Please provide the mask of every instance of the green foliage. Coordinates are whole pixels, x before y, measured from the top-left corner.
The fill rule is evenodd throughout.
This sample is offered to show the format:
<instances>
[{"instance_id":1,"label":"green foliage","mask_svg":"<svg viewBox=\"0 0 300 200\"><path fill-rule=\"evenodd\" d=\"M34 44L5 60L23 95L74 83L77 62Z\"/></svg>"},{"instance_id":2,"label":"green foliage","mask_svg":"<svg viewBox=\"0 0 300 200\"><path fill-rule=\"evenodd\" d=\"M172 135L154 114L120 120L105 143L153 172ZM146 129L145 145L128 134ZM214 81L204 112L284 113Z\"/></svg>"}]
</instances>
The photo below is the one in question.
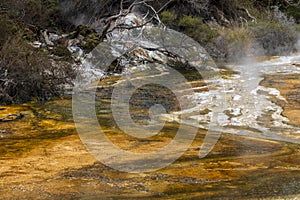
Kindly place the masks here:
<instances>
[{"instance_id":1,"label":"green foliage","mask_svg":"<svg viewBox=\"0 0 300 200\"><path fill-rule=\"evenodd\" d=\"M247 28L241 27L235 27L228 29L227 30L220 34L224 34L225 37L229 43L235 44L239 46L246 45L251 42L251 34Z\"/></svg>"},{"instance_id":2,"label":"green foliage","mask_svg":"<svg viewBox=\"0 0 300 200\"><path fill-rule=\"evenodd\" d=\"M49 27L51 26L58 25L62 19L60 19L60 0L17 0L13 1L11 0L7 0L6 2L0 5L7 9L5 14L10 18L16 23L21 23L26 25L37 26L43 28Z\"/></svg>"},{"instance_id":3,"label":"green foliage","mask_svg":"<svg viewBox=\"0 0 300 200\"><path fill-rule=\"evenodd\" d=\"M258 43L265 52L266 55L285 55L290 53L295 49L294 45L296 44L297 40L297 35L294 27L286 25L280 24L279 23L270 21L271 22L261 22L256 25L251 27L251 30L253 34L253 36Z\"/></svg>"},{"instance_id":4,"label":"green foliage","mask_svg":"<svg viewBox=\"0 0 300 200\"><path fill-rule=\"evenodd\" d=\"M17 35L17 36L7 40L0 50L0 102L5 104L14 103L19 103L29 101L33 98L37 98L41 100L47 99L53 96L59 95L62 90L62 84L71 84L71 81L76 75L72 66L70 63L61 63L50 59L47 54L36 49L23 40L22 34Z\"/></svg>"},{"instance_id":5,"label":"green foliage","mask_svg":"<svg viewBox=\"0 0 300 200\"><path fill-rule=\"evenodd\" d=\"M295 31L298 32L300 32L300 24L297 24L295 27Z\"/></svg>"},{"instance_id":6,"label":"green foliage","mask_svg":"<svg viewBox=\"0 0 300 200\"><path fill-rule=\"evenodd\" d=\"M253 40L251 32L247 28L243 27L234 27L230 28L224 28L220 30L220 34L224 40L226 52L226 59L230 61L234 61L238 60L242 57L246 56L247 53L251 47L252 43L253 45Z\"/></svg>"},{"instance_id":7,"label":"green foliage","mask_svg":"<svg viewBox=\"0 0 300 200\"><path fill-rule=\"evenodd\" d=\"M288 15L293 17L296 21L300 22L300 6L291 6L289 7L288 7L286 12L287 14Z\"/></svg>"},{"instance_id":8,"label":"green foliage","mask_svg":"<svg viewBox=\"0 0 300 200\"><path fill-rule=\"evenodd\" d=\"M74 37L78 37L78 35L80 35L84 37L83 43L84 44L80 46L87 52L89 52L95 48L100 42L100 37L98 33L92 28L87 26L81 25L77 27L77 30L74 36Z\"/></svg>"},{"instance_id":9,"label":"green foliage","mask_svg":"<svg viewBox=\"0 0 300 200\"><path fill-rule=\"evenodd\" d=\"M88 52L92 51L100 42L100 39L98 34L95 33L93 34L88 35L85 39L85 43L82 47Z\"/></svg>"},{"instance_id":10,"label":"green foliage","mask_svg":"<svg viewBox=\"0 0 300 200\"><path fill-rule=\"evenodd\" d=\"M43 5L45 11L45 15L46 15L49 21L48 22L48 26L52 26L57 24L61 20L60 17L60 9L59 0L44 0Z\"/></svg>"},{"instance_id":11,"label":"green foliage","mask_svg":"<svg viewBox=\"0 0 300 200\"><path fill-rule=\"evenodd\" d=\"M183 16L179 21L179 26L181 26L187 28L197 28L195 27L199 26L203 25L203 22L201 18L192 16Z\"/></svg>"},{"instance_id":12,"label":"green foliage","mask_svg":"<svg viewBox=\"0 0 300 200\"><path fill-rule=\"evenodd\" d=\"M3 16L0 16L0 47L1 49L1 47L10 36L15 34L18 30L18 27L10 21L7 17Z\"/></svg>"},{"instance_id":13,"label":"green foliage","mask_svg":"<svg viewBox=\"0 0 300 200\"><path fill-rule=\"evenodd\" d=\"M179 19L178 26L179 24L180 29L182 29L184 33L188 35L197 41L201 43L200 44L208 43L212 42L214 38L218 35L217 31L209 27L211 26L208 25L203 23L202 19L200 17L188 16L183 16L183 17Z\"/></svg>"},{"instance_id":14,"label":"green foliage","mask_svg":"<svg viewBox=\"0 0 300 200\"><path fill-rule=\"evenodd\" d=\"M53 54L61 57L64 57L65 59L70 58L71 54L69 50L68 50L66 46L62 45L57 45L52 51Z\"/></svg>"},{"instance_id":15,"label":"green foliage","mask_svg":"<svg viewBox=\"0 0 300 200\"><path fill-rule=\"evenodd\" d=\"M176 15L175 13L169 11L165 11L161 13L161 18L163 23L169 27L176 30L183 32L200 43L201 44L211 43L218 34L218 32L210 27L210 26L204 23L201 17L193 16L188 16L186 15L180 16L180 14Z\"/></svg>"},{"instance_id":16,"label":"green foliage","mask_svg":"<svg viewBox=\"0 0 300 200\"><path fill-rule=\"evenodd\" d=\"M169 26L173 26L174 23L177 17L177 15L169 11L163 11L161 14L161 20L165 25Z\"/></svg>"},{"instance_id":17,"label":"green foliage","mask_svg":"<svg viewBox=\"0 0 300 200\"><path fill-rule=\"evenodd\" d=\"M79 25L77 28L76 33L76 35L81 35L85 37L90 36L88 35L93 34L97 32L92 28L88 26L83 25Z\"/></svg>"},{"instance_id":18,"label":"green foliage","mask_svg":"<svg viewBox=\"0 0 300 200\"><path fill-rule=\"evenodd\" d=\"M28 41L29 42L33 42L39 40L38 35L31 30L30 29L27 29L23 30L23 36L22 36L24 40Z\"/></svg>"}]
</instances>

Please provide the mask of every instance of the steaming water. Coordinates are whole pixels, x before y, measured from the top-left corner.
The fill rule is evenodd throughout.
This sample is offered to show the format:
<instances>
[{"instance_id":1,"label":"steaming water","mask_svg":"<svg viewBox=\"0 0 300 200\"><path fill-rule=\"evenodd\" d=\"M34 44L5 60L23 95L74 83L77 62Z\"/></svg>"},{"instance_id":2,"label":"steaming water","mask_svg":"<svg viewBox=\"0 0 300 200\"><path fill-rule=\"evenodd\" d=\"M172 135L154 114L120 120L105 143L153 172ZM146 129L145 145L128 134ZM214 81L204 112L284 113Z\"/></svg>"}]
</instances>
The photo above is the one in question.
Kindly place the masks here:
<instances>
[{"instance_id":1,"label":"steaming water","mask_svg":"<svg viewBox=\"0 0 300 200\"><path fill-rule=\"evenodd\" d=\"M206 86L196 87L195 91L200 89L207 88L207 91L193 92L183 98L193 102L193 107L176 112L165 114L161 114L160 119L164 120L187 124L201 128L213 130L221 132L249 136L259 138L266 138L296 143L300 143L300 128L289 124L289 119L282 115L283 108L274 102L274 98L284 103L288 103L276 88L270 88L259 85L265 75L275 75L300 74L300 68L292 64L300 64L300 55L277 57L270 60L262 61L247 60L239 64L234 64L226 66L239 73L231 76L222 77L212 80L206 80ZM146 80L159 76L169 81L173 81L171 76L166 76L168 73L166 69L150 69L158 72L148 73L141 77ZM104 73L87 64L86 73L95 77L103 77ZM132 67L133 71L141 67ZM128 72L132 69L125 69ZM200 112L202 111L210 111L208 112Z\"/></svg>"},{"instance_id":2,"label":"steaming water","mask_svg":"<svg viewBox=\"0 0 300 200\"><path fill-rule=\"evenodd\" d=\"M213 128L218 131L261 138L267 138L284 141L288 141L300 144L300 140L296 138L291 138L290 133L300 135L300 128L288 124L289 119L281 115L284 109L270 100L273 96L280 101L287 103L286 99L282 96L278 90L274 88L267 88L259 85L263 79L263 75L280 74L300 74L300 69L292 64L300 63L300 55L294 55L296 56L279 57L275 59L261 62L254 62L250 60L237 65L228 65L234 70L240 73L225 79L221 78L215 81L217 85L222 86L215 89L204 92L199 92L187 97L193 100L197 105L195 108L173 113L169 115L163 115L166 119L190 124L207 129L211 128L209 124L212 122L212 116L216 114L214 111L216 106L223 106L217 110L223 114L222 120L216 122L219 126ZM199 111L209 109L211 112L204 114L195 114L195 111ZM223 104L219 103L223 100ZM184 113L184 119L182 116Z\"/></svg>"},{"instance_id":3,"label":"steaming water","mask_svg":"<svg viewBox=\"0 0 300 200\"><path fill-rule=\"evenodd\" d=\"M2 127L8 126L18 133L1 139L1 192L1 199L33 199L38 196L42 199L66 199L70 198L79 199L128 198L129 193L134 198L155 199L159 197L166 199L185 199L190 198L219 199L240 199L275 198L294 199L299 197L299 145L252 140L248 138L224 136L220 144L221 150L217 149L215 154L200 161L196 160L198 142L177 162L162 170L156 172L139 174L128 174L115 171L98 163L88 155L78 138L74 133L72 115L66 110L71 110L71 103L67 100L60 100L55 102L47 102L44 108L34 104L28 112L29 105L8 107L4 114L17 113L26 110L24 119L10 123L3 123ZM287 119L281 116L282 108L272 103L270 97L274 97L281 101L285 101L278 90L259 86L263 74L299 74L299 70L291 64L300 62L300 56L291 56L258 63L252 63L230 66L241 73L234 76L207 82L207 86L198 86L197 90L210 87L209 91L197 92L187 97L197 103L195 107L165 116L180 121L175 117L183 116L186 123L208 128L212 113L197 115L193 113L209 108L214 111L219 111L214 107L222 101L225 102L220 111L225 111L224 116L228 118L220 125L219 130L236 134L250 135L254 137L266 137L281 140L290 140L298 144L298 140L285 137L280 133L287 132L299 133L299 128L286 124ZM137 147L136 142L127 139L123 139L125 134L119 134L112 125L110 111L101 109L102 121L108 123L103 126L115 143L130 150ZM143 141L143 148L151 150L155 147L169 141L167 137L159 136L155 140ZM101 71L97 71L94 66L87 66L87 73L102 75ZM269 123L261 123L263 113L270 116L274 121L268 119ZM170 126L165 130L167 135L171 135L178 128ZM209 85L224 85L215 89ZM159 75L167 76L162 70ZM227 127L230 123L236 126ZM0 129L5 135L5 129Z\"/></svg>"}]
</instances>

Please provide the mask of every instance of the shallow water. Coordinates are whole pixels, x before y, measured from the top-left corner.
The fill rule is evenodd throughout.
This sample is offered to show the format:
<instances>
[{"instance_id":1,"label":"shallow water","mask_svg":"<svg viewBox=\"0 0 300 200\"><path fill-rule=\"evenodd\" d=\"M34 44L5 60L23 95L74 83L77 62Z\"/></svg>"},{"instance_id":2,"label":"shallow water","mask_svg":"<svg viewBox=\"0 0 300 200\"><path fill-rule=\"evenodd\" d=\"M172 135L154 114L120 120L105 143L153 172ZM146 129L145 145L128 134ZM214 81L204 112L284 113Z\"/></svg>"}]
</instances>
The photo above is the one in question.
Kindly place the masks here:
<instances>
[{"instance_id":1,"label":"shallow water","mask_svg":"<svg viewBox=\"0 0 300 200\"><path fill-rule=\"evenodd\" d=\"M96 108L98 119L108 138L116 145L128 151L140 153L156 150L168 144L176 134L180 122L184 122L183 129L188 132L195 126L200 127L190 148L174 163L157 171L133 174L116 171L102 164L91 155L78 137L72 118L72 107L70 97L49 102L28 104L13 106L1 106L0 117L13 113L23 113L25 118L12 122L0 123L0 183L0 199L71 199L226 199L294 199L300 196L300 147L299 143L300 111L299 93L300 83L300 68L291 64L300 63L298 56L276 58L251 65L243 64L230 66L238 73L223 70L221 78L212 82L200 80L190 72L184 72L195 89L195 95L188 98L199 107L194 110L190 108L180 111L175 100L169 92L150 85L139 90L131 102L131 114L135 122L141 124L148 123L150 119L147 109L154 103L163 103L168 113L160 117L169 120L158 135L145 139L135 138L122 133L112 118L110 103L112 86L120 82L120 77L111 77L100 82L97 89ZM223 109L228 118L221 129L223 134L206 158L199 159L199 150L207 131L207 122L210 118L209 114L218 100L217 96L226 91L226 105ZM151 100L150 96L160 97Z\"/></svg>"},{"instance_id":2,"label":"shallow water","mask_svg":"<svg viewBox=\"0 0 300 200\"><path fill-rule=\"evenodd\" d=\"M289 105L290 103L270 81L273 81L272 78L266 78L263 85L259 83L267 76L271 77L279 76L283 77L293 75L295 79L299 78L300 70L295 64L300 62L300 56L291 56L289 57L281 57L259 62L255 60L247 60L241 63L227 66L238 73L226 79L219 79L215 80L218 85L215 90L203 91L194 94L189 97L198 104L196 108L173 113L168 117L173 119L184 113L186 119L195 119L194 124L204 128L209 128L211 121L211 117L213 114L213 109L221 101L225 101L219 111L226 114L220 126L217 130L229 133L249 136L253 137L268 138L284 141L299 143L298 136L291 139L287 135L296 134L300 134L300 130L299 126L290 123L290 119L282 115L283 110L282 105ZM195 115L194 110L204 110L209 108L210 112L202 114ZM293 89L297 90L296 85ZM280 87L281 91L284 87Z\"/></svg>"}]
</instances>

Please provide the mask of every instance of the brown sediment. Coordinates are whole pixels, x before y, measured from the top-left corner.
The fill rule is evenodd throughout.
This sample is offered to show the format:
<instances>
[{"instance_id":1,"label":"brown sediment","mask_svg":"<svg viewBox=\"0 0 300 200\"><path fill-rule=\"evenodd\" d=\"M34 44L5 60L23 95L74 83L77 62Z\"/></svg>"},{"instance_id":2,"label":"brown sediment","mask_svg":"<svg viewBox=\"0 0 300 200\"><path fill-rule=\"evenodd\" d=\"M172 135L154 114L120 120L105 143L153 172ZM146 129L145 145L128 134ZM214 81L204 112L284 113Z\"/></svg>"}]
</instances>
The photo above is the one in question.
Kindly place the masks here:
<instances>
[{"instance_id":1,"label":"brown sediment","mask_svg":"<svg viewBox=\"0 0 300 200\"><path fill-rule=\"evenodd\" d=\"M263 86L275 88L279 90L281 94L287 101L288 102L285 102L274 99L283 109L284 110L282 114L282 115L287 117L289 119L289 123L296 126L300 126L300 74L295 74L285 75L279 74L281 75L266 75L264 79L261 83Z\"/></svg>"},{"instance_id":2,"label":"brown sediment","mask_svg":"<svg viewBox=\"0 0 300 200\"><path fill-rule=\"evenodd\" d=\"M80 140L70 119L59 114L58 109L67 109L70 102L63 100L55 101L38 108L28 105L7 107L6 112L20 112L25 113L25 118L9 124L13 134L3 137L0 141L2 150L0 156L0 199L33 199L37 197L41 199L83 199L128 198L135 199L139 198L146 199L208 199L237 198L241 199L258 198L284 197L288 195L299 195L300 187L300 145L224 134L210 154L204 159L198 159L199 148L207 131L200 129L195 140L187 152L171 165L154 172L134 174L119 172L103 165L92 157ZM173 131L177 128L175 123L164 129L163 133L146 142L127 138L122 133L112 130L110 126L103 126L114 143L127 150L137 152L154 151L158 146L167 144L174 135ZM5 124L0 124L1 130Z\"/></svg>"},{"instance_id":3,"label":"brown sediment","mask_svg":"<svg viewBox=\"0 0 300 200\"><path fill-rule=\"evenodd\" d=\"M25 118L7 123L0 123L0 199L64 199L205 199L251 199L263 198L267 199L278 198L300 197L300 145L283 142L233 135L223 134L210 154L203 159L199 159L198 154L207 130L199 129L195 139L190 147L176 162L157 171L135 174L119 172L102 164L91 155L78 136L72 119L71 99L63 99L40 104L31 104L15 106L0 106L6 109L0 111L0 118L10 113L22 113ZM128 136L117 128L107 105L96 104L97 110L102 113L99 117L101 127L114 144L128 151L143 153L156 150L168 144L174 137L178 128L178 123L166 123L166 125L158 135L145 139L139 139ZM299 126L299 93L300 77L296 75L265 76L262 85L278 89L288 102L272 99L285 109L283 114L290 119L290 123ZM103 98L102 104L109 104L110 88L99 86L97 96ZM116 83L116 78L103 80L112 84ZM185 126L187 133L189 128Z\"/></svg>"}]
</instances>

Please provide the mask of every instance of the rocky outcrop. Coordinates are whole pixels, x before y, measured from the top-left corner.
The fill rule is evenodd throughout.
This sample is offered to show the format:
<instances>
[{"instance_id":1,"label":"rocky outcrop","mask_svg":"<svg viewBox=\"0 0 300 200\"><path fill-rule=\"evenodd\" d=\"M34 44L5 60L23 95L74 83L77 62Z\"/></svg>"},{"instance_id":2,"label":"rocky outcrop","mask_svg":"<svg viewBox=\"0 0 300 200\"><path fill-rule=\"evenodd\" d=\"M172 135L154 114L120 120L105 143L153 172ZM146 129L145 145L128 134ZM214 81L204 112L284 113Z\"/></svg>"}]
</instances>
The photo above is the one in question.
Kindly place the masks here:
<instances>
[{"instance_id":1,"label":"rocky outcrop","mask_svg":"<svg viewBox=\"0 0 300 200\"><path fill-rule=\"evenodd\" d=\"M204 48L200 46L197 42L183 34L178 32L157 26L151 23L146 23L142 16L136 13L128 13L130 14L118 18L112 28L108 30L109 33L103 43L95 48L81 66L82 76L83 79L89 78L85 82L92 82L99 79L101 77L117 73L122 74L128 74L140 71L151 70L159 65L161 68L168 67L203 69L217 71L217 69L213 61ZM105 51L105 55L101 53ZM144 24L143 27L139 25Z\"/></svg>"}]
</instances>

